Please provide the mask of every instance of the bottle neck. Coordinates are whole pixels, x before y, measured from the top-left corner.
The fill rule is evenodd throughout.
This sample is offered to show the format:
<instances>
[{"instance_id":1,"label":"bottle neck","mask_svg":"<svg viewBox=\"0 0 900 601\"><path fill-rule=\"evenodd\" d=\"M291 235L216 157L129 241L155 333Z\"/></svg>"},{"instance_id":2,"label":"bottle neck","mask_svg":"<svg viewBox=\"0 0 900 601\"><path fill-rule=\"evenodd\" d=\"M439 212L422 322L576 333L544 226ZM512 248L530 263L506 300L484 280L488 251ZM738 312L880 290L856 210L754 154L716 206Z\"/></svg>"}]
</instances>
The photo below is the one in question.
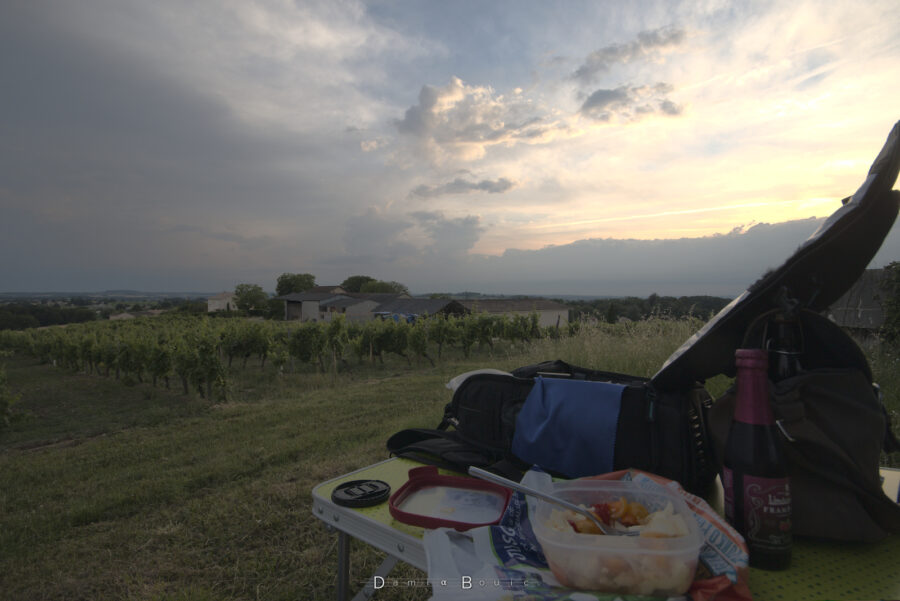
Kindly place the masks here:
<instances>
[{"instance_id":1,"label":"bottle neck","mask_svg":"<svg viewBox=\"0 0 900 601\"><path fill-rule=\"evenodd\" d=\"M766 366L738 366L737 373L737 390L734 420L747 424L760 425L770 425L775 423L774 415L771 407L769 385Z\"/></svg>"},{"instance_id":2,"label":"bottle neck","mask_svg":"<svg viewBox=\"0 0 900 601\"><path fill-rule=\"evenodd\" d=\"M772 380L776 382L797 375L802 369L799 359L802 352L802 338L799 321L793 318L780 314L770 323L772 336L767 340L767 347L769 351L769 374Z\"/></svg>"}]
</instances>

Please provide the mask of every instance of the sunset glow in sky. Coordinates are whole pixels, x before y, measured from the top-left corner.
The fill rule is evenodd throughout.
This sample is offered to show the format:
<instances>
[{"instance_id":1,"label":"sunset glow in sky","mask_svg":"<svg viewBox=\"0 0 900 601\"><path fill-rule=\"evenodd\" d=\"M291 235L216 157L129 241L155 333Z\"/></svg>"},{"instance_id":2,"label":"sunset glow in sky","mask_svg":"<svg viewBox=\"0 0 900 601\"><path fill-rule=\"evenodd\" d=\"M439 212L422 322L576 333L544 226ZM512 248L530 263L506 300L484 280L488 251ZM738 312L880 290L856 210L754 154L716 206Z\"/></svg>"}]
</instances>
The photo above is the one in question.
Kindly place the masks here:
<instances>
[{"instance_id":1,"label":"sunset glow in sky","mask_svg":"<svg viewBox=\"0 0 900 601\"><path fill-rule=\"evenodd\" d=\"M415 292L472 290L509 293L643 293L590 258L624 240L640 251L616 256L655 292L685 293L649 250L665 240L700 239L736 249L703 251L723 261L684 268L696 293L734 294L795 247L860 184L900 112L900 12L895 1L735 2L344 1L232 0L209 2L94 0L0 2L0 212L0 291L136 289L218 291L249 281L271 290L280 272L313 272L319 284L336 284L354 273L404 282ZM734 256L744 256L746 271L722 287L720 275ZM900 260L896 226L879 260ZM584 254L555 266L549 256L563 251ZM527 266L546 263L540 277ZM689 243L670 244L676 254Z\"/></svg>"}]
</instances>

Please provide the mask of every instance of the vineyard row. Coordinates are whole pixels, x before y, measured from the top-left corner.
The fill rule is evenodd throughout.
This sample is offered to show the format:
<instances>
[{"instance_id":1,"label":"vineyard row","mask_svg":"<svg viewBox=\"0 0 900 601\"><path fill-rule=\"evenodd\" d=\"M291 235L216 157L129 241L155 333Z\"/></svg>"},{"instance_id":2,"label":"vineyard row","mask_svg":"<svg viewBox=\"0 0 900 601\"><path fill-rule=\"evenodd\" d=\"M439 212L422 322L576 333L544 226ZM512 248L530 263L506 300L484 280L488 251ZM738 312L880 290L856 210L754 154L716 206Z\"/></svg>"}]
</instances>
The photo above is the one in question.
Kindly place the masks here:
<instances>
[{"instance_id":1,"label":"vineyard row","mask_svg":"<svg viewBox=\"0 0 900 601\"><path fill-rule=\"evenodd\" d=\"M59 327L0 332L0 349L28 355L63 368L118 378L123 374L140 382L146 377L156 386L163 381L168 388L171 379L178 378L186 395L193 388L206 398L226 395L228 370L236 358L244 365L254 356L264 368L267 361L281 374L294 360L313 365L324 372L330 364L335 369L347 365L347 357L354 356L360 361L382 361L386 352L411 360L423 359L434 365L447 347L458 347L467 357L475 344L492 349L495 341L526 342L538 338L573 334L579 325L572 322L566 329L540 327L537 313L527 315L501 316L474 313L461 317L431 317L410 323L379 319L360 323L338 317L327 322L289 322L228 319L176 315L123 321L90 322Z\"/></svg>"}]
</instances>

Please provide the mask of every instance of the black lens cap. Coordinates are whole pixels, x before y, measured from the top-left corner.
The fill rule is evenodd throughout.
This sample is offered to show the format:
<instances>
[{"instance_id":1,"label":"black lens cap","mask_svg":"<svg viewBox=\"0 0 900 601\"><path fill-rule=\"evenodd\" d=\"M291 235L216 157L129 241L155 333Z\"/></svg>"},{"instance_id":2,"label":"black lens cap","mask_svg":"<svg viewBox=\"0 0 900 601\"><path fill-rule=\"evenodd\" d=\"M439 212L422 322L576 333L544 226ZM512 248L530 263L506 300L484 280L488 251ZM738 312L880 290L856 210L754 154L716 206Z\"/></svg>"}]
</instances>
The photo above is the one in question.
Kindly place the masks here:
<instances>
[{"instance_id":1,"label":"black lens cap","mask_svg":"<svg viewBox=\"0 0 900 601\"><path fill-rule=\"evenodd\" d=\"M354 480L340 485L334 490L331 496L332 501L338 505L353 508L368 507L380 504L388 499L391 491L389 483L379 480Z\"/></svg>"}]
</instances>

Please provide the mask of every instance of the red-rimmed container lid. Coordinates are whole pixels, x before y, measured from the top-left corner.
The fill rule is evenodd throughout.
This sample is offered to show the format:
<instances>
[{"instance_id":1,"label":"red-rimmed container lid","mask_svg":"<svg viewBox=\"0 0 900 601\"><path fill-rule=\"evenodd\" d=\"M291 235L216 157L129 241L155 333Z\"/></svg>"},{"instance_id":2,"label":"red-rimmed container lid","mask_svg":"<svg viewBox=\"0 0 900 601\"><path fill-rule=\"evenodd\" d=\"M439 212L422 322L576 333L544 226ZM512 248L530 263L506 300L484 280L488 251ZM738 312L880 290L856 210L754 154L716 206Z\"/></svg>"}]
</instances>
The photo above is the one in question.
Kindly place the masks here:
<instances>
[{"instance_id":1,"label":"red-rimmed container lid","mask_svg":"<svg viewBox=\"0 0 900 601\"><path fill-rule=\"evenodd\" d=\"M441 475L435 466L424 466L409 470L409 480L389 498L389 510L394 519L406 524L431 529L442 527L451 528L461 531L499 523L511 496L509 489L486 481L470 477Z\"/></svg>"}]
</instances>

